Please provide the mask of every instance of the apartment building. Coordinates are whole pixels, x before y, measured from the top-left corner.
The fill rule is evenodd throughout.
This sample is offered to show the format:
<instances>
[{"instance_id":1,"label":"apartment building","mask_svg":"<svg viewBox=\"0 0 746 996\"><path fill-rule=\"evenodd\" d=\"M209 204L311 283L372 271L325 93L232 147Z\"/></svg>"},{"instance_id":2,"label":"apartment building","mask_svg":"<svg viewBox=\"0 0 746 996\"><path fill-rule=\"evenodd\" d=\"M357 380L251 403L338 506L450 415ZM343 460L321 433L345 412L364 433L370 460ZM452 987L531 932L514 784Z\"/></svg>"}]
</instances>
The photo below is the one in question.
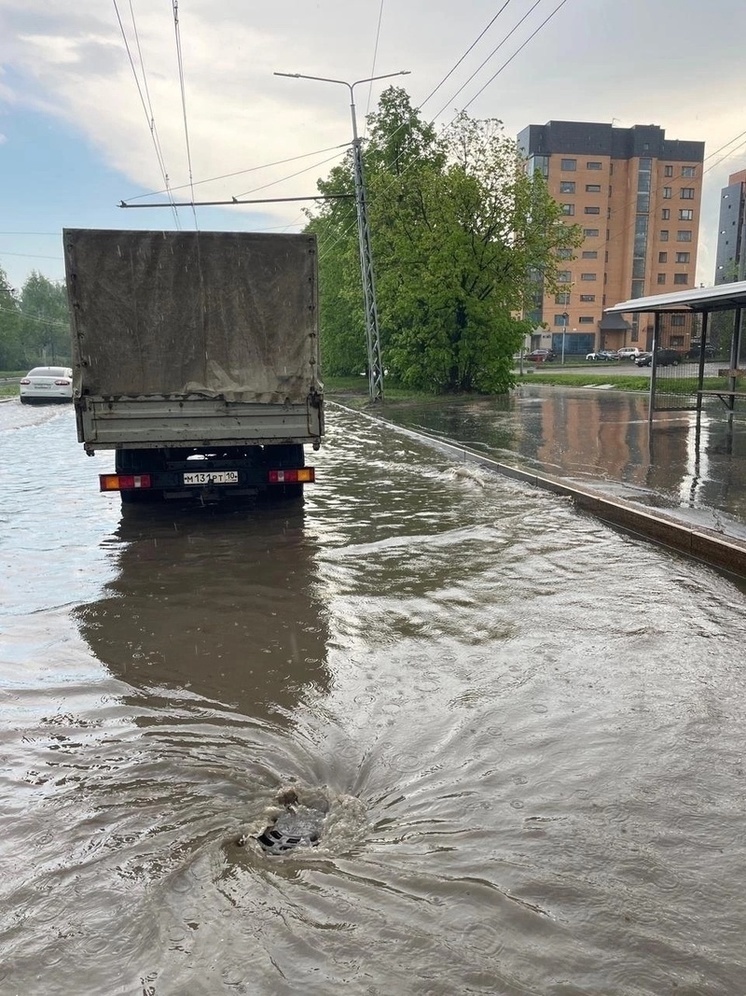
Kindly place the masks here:
<instances>
[{"instance_id":1,"label":"apartment building","mask_svg":"<svg viewBox=\"0 0 746 996\"><path fill-rule=\"evenodd\" d=\"M744 210L746 205L746 169L730 175L728 185L721 190L719 222L716 260L715 285L746 278L746 255L744 251L746 215Z\"/></svg>"},{"instance_id":2,"label":"apartment building","mask_svg":"<svg viewBox=\"0 0 746 996\"><path fill-rule=\"evenodd\" d=\"M536 343L570 355L630 345L649 348L652 338L653 316L640 315L604 317L603 309L622 300L694 287L700 212L704 142L667 140L663 129L655 124L618 128L610 124L552 120L544 125L528 125L517 138L530 172L541 171L568 221L583 228L583 244L560 263L560 292L548 294L539 286L531 319L548 331L537 333ZM691 334L684 316L675 316L682 319L681 346Z\"/></svg>"}]
</instances>

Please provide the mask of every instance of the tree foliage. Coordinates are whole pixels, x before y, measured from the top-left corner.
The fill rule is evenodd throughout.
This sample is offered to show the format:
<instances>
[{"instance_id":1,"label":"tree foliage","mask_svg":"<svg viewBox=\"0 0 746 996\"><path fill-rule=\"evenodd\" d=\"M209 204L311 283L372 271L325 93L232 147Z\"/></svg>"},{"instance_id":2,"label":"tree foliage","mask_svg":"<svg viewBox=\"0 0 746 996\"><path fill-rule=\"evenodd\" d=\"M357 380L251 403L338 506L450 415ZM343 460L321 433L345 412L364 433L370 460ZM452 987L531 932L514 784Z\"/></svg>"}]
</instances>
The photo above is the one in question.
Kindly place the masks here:
<instances>
[{"instance_id":1,"label":"tree foliage","mask_svg":"<svg viewBox=\"0 0 746 996\"><path fill-rule=\"evenodd\" d=\"M474 121L463 113L440 135L419 117L404 90L392 87L383 94L377 111L368 117L370 135L364 158L382 348L389 373L411 387L441 393L461 391L501 392L512 386L512 359L528 327L521 316L532 292L532 278L539 272L550 289L556 281L556 251L579 245L578 229L563 225L559 207L549 196L542 176L528 177L515 144L506 138L498 121ZM364 322L354 201L329 201L308 223L320 238L322 345L325 369L336 375L362 371L366 361ZM318 183L321 194L353 193L351 159Z\"/></svg>"},{"instance_id":2,"label":"tree foliage","mask_svg":"<svg viewBox=\"0 0 746 996\"><path fill-rule=\"evenodd\" d=\"M69 363L71 354L69 312L65 284L52 281L34 270L27 279L19 294L10 286L4 271L0 268L0 369L9 370L27 369L42 363Z\"/></svg>"}]
</instances>

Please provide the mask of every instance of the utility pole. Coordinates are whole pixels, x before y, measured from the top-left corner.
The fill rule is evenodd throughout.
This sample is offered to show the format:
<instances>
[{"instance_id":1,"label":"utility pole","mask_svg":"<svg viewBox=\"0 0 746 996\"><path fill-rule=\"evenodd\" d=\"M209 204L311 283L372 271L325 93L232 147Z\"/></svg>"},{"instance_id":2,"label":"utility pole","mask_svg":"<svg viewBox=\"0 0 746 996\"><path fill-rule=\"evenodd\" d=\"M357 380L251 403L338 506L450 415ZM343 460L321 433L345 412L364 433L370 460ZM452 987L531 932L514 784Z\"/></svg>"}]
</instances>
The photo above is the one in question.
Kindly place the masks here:
<instances>
[{"instance_id":1,"label":"utility pole","mask_svg":"<svg viewBox=\"0 0 746 996\"><path fill-rule=\"evenodd\" d=\"M334 83L345 86L349 89L353 139L352 145L360 263L364 298L369 394L372 401L380 403L383 399L383 372L373 263L371 247L361 141L358 135L354 97L354 88L359 84L406 74L410 71L400 71L350 82L296 73L275 72L274 75L292 78Z\"/></svg>"},{"instance_id":2,"label":"utility pole","mask_svg":"<svg viewBox=\"0 0 746 996\"><path fill-rule=\"evenodd\" d=\"M563 320L562 349L561 363L564 367L565 359L565 352L567 327L569 318L567 311L562 314Z\"/></svg>"}]
</instances>

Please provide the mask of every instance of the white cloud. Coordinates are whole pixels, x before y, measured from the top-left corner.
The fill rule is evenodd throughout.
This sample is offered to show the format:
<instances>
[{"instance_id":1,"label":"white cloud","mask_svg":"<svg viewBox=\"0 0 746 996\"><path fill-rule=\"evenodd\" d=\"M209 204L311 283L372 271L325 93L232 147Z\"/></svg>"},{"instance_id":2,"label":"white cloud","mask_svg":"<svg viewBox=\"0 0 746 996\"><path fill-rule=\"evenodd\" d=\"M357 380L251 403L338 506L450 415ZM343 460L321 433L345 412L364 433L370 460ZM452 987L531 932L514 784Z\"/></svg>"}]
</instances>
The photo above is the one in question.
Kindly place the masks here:
<instances>
[{"instance_id":1,"label":"white cloud","mask_svg":"<svg viewBox=\"0 0 746 996\"><path fill-rule=\"evenodd\" d=\"M242 0L193 0L179 9L187 118L194 181L229 173L346 143L351 137L348 92L341 86L275 77L275 70L352 80L402 68L413 72L401 81L417 105L437 85L496 13L489 0L402 0L384 6L376 63L373 59L380 0L278 0L271 4L247 4ZM745 6L733 0L676 0L608 2L572 0L504 67L516 49L554 8L554 0L546 0L506 42L505 35L529 9L530 0L515 0L423 110L426 117L444 107L442 122L471 99L470 114L502 118L510 135L529 123L543 123L551 118L661 124L670 138L705 140L708 154L743 129L739 102ZM50 114L79 133L107 165L122 173L122 197L164 187L147 119L113 7L96 0L79 0L73 8L40 0L0 0L0 35L4 41L0 99L8 112L25 106ZM144 99L146 85L171 186L180 186L189 180L174 25L168 6L133 0L138 35L131 22L129 3L118 3ZM330 163L280 183L276 182L324 158L320 156L197 187L199 198L225 198L274 182L265 196L300 196L314 193L316 177L327 174ZM700 260L701 280L711 281L719 191L730 171L746 164L746 143L725 162L707 162ZM266 207L277 223L298 221L298 205ZM369 102L368 86L355 90L360 125ZM453 96L484 59L488 62L457 98ZM388 81L373 85L372 106ZM728 33L711 31L713 23L728 23ZM496 72L496 79L475 99L476 92Z\"/></svg>"}]
</instances>

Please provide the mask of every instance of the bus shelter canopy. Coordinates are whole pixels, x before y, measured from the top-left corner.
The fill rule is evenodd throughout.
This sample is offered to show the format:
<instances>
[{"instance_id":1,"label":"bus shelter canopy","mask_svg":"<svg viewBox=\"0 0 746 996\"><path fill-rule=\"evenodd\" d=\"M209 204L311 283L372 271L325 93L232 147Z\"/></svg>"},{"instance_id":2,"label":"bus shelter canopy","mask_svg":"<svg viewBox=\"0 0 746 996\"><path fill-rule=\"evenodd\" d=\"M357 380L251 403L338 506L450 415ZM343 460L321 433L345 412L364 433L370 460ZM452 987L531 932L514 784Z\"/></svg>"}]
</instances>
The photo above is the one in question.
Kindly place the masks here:
<instances>
[{"instance_id":1,"label":"bus shelter canopy","mask_svg":"<svg viewBox=\"0 0 746 996\"><path fill-rule=\"evenodd\" d=\"M732 310L746 307L746 280L704 288L699 288L670 293L637 298L622 302L604 310L606 315L635 313L686 312L706 312Z\"/></svg>"}]
</instances>

